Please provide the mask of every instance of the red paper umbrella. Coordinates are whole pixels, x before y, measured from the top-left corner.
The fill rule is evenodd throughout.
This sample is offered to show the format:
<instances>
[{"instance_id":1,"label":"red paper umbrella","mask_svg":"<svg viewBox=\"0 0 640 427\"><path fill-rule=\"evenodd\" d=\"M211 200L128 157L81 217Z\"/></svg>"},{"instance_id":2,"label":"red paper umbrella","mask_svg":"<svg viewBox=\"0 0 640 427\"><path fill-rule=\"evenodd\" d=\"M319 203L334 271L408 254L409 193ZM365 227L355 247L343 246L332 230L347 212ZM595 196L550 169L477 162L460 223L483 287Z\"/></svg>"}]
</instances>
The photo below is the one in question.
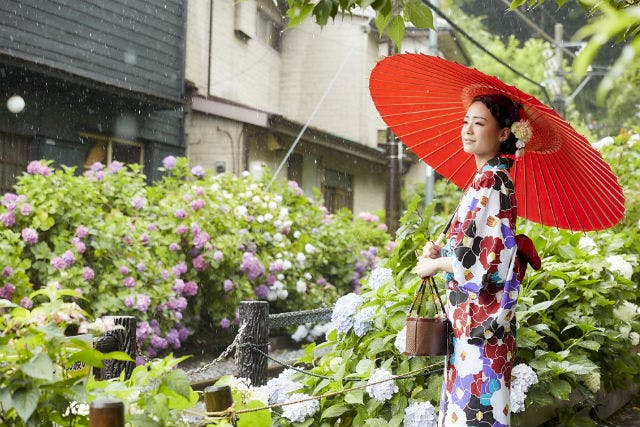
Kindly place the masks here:
<instances>
[{"instance_id":1,"label":"red paper umbrella","mask_svg":"<svg viewBox=\"0 0 640 427\"><path fill-rule=\"evenodd\" d=\"M515 184L519 216L546 225L565 229L586 231L603 229L613 226L622 218L624 211L624 196L616 177L609 166L583 136L578 133L550 107L518 89L484 73L441 58L419 54L399 54L382 59L372 71L370 79L371 96L381 116L397 137L412 151L440 174L464 189L476 171L475 157L463 151L460 135L464 114L476 95L502 94L522 105L521 118L529 120L533 133L522 157L516 160L511 172Z\"/></svg>"}]
</instances>

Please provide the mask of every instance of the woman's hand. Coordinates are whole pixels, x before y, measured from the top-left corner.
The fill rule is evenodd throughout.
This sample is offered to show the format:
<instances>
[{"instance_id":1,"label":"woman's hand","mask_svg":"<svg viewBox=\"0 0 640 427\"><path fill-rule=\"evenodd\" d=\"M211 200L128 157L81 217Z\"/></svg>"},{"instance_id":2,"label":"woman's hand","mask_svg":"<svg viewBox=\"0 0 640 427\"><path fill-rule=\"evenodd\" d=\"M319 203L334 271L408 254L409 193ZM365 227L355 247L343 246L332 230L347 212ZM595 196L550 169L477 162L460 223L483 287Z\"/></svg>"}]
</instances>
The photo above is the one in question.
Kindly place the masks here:
<instances>
[{"instance_id":1,"label":"woman's hand","mask_svg":"<svg viewBox=\"0 0 640 427\"><path fill-rule=\"evenodd\" d=\"M441 260L436 258L426 258L422 257L418 259L415 267L411 271L416 274L422 278L433 276L440 271L442 271Z\"/></svg>"},{"instance_id":2,"label":"woman's hand","mask_svg":"<svg viewBox=\"0 0 640 427\"><path fill-rule=\"evenodd\" d=\"M442 247L438 244L431 241L428 241L424 247L423 246L422 258L429 258L433 259L438 258L441 256L441 251Z\"/></svg>"}]
</instances>

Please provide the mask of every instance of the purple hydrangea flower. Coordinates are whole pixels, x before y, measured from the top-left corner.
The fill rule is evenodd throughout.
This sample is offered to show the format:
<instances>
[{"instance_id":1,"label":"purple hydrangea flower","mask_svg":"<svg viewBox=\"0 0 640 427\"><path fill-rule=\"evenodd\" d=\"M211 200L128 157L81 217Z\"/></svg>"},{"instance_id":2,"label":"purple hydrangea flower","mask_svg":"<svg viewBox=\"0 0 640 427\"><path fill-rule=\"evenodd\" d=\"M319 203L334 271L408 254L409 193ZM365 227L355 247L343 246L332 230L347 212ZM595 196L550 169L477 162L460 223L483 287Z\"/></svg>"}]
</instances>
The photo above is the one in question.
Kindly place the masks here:
<instances>
[{"instance_id":1,"label":"purple hydrangea flower","mask_svg":"<svg viewBox=\"0 0 640 427\"><path fill-rule=\"evenodd\" d=\"M258 258L253 254L249 252L244 252L242 262L240 270L246 274L249 280L254 280L263 275L265 271L263 266Z\"/></svg>"},{"instance_id":2,"label":"purple hydrangea flower","mask_svg":"<svg viewBox=\"0 0 640 427\"><path fill-rule=\"evenodd\" d=\"M18 196L14 193L13 193L8 192L3 195L2 204L2 205L7 206L10 204L14 203L18 198Z\"/></svg>"},{"instance_id":3,"label":"purple hydrangea flower","mask_svg":"<svg viewBox=\"0 0 640 427\"><path fill-rule=\"evenodd\" d=\"M126 275L130 272L129 271L128 267L124 266L120 266L118 270L120 274L125 275Z\"/></svg>"},{"instance_id":4,"label":"purple hydrangea flower","mask_svg":"<svg viewBox=\"0 0 640 427\"><path fill-rule=\"evenodd\" d=\"M196 195L199 196L203 196L205 191L203 187L197 187L195 191Z\"/></svg>"},{"instance_id":5,"label":"purple hydrangea flower","mask_svg":"<svg viewBox=\"0 0 640 427\"><path fill-rule=\"evenodd\" d=\"M182 274L186 273L188 268L187 267L186 262L182 261L176 265L172 268L173 273L176 277L180 277Z\"/></svg>"},{"instance_id":6,"label":"purple hydrangea flower","mask_svg":"<svg viewBox=\"0 0 640 427\"><path fill-rule=\"evenodd\" d=\"M203 231L198 232L194 234L193 242L194 246L198 249L202 249L205 245L206 243L210 241L210 236L207 232Z\"/></svg>"},{"instance_id":7,"label":"purple hydrangea flower","mask_svg":"<svg viewBox=\"0 0 640 427\"><path fill-rule=\"evenodd\" d=\"M269 290L268 286L262 284L254 288L255 295L260 299L264 299L268 296L269 292Z\"/></svg>"},{"instance_id":8,"label":"purple hydrangea flower","mask_svg":"<svg viewBox=\"0 0 640 427\"><path fill-rule=\"evenodd\" d=\"M225 317L226 318L221 319L220 323L220 327L224 329L228 329L230 327L231 323L231 321Z\"/></svg>"},{"instance_id":9,"label":"purple hydrangea flower","mask_svg":"<svg viewBox=\"0 0 640 427\"><path fill-rule=\"evenodd\" d=\"M180 341L183 342L189 337L190 333L188 329L184 327L182 327L178 332Z\"/></svg>"},{"instance_id":10,"label":"purple hydrangea flower","mask_svg":"<svg viewBox=\"0 0 640 427\"><path fill-rule=\"evenodd\" d=\"M10 266L6 266L3 270L2 276L5 278L11 277L13 275L14 271L12 267Z\"/></svg>"},{"instance_id":11,"label":"purple hydrangea flower","mask_svg":"<svg viewBox=\"0 0 640 427\"><path fill-rule=\"evenodd\" d=\"M79 254L83 254L86 250L86 246L84 242L81 241L78 237L74 237L72 240L72 243L75 248Z\"/></svg>"},{"instance_id":12,"label":"purple hydrangea flower","mask_svg":"<svg viewBox=\"0 0 640 427\"><path fill-rule=\"evenodd\" d=\"M137 309L141 312L146 312L148 308L151 301L150 297L146 295L142 294L138 294L137 297Z\"/></svg>"},{"instance_id":13,"label":"purple hydrangea flower","mask_svg":"<svg viewBox=\"0 0 640 427\"><path fill-rule=\"evenodd\" d=\"M124 286L128 288L133 288L135 285L135 280L133 277L129 276L123 280L123 282Z\"/></svg>"},{"instance_id":14,"label":"purple hydrangea flower","mask_svg":"<svg viewBox=\"0 0 640 427\"><path fill-rule=\"evenodd\" d=\"M89 281L94 279L95 275L94 271L89 267L85 266L84 268L83 266L83 277L85 281Z\"/></svg>"},{"instance_id":15,"label":"purple hydrangea flower","mask_svg":"<svg viewBox=\"0 0 640 427\"><path fill-rule=\"evenodd\" d=\"M186 281L183 291L183 295L187 296L188 297L196 295L198 291L198 284L192 281L188 281L187 283Z\"/></svg>"},{"instance_id":16,"label":"purple hydrangea flower","mask_svg":"<svg viewBox=\"0 0 640 427\"><path fill-rule=\"evenodd\" d=\"M133 307L133 306L135 302L133 297L131 296L126 296L124 300L124 305L129 308Z\"/></svg>"},{"instance_id":17,"label":"purple hydrangea flower","mask_svg":"<svg viewBox=\"0 0 640 427\"><path fill-rule=\"evenodd\" d=\"M182 294L185 284L185 282L181 279L175 279L174 282L174 284L171 289L177 294L179 295Z\"/></svg>"},{"instance_id":18,"label":"purple hydrangea flower","mask_svg":"<svg viewBox=\"0 0 640 427\"><path fill-rule=\"evenodd\" d=\"M145 206L146 202L147 201L143 198L139 196L136 196L132 201L132 205L136 210L140 210Z\"/></svg>"},{"instance_id":19,"label":"purple hydrangea flower","mask_svg":"<svg viewBox=\"0 0 640 427\"><path fill-rule=\"evenodd\" d=\"M90 170L94 172L98 172L103 170L104 166L101 162L95 162L90 166Z\"/></svg>"},{"instance_id":20,"label":"purple hydrangea flower","mask_svg":"<svg viewBox=\"0 0 640 427\"><path fill-rule=\"evenodd\" d=\"M199 178L203 178L205 175L205 171L203 167L199 166L196 166L191 169L191 174Z\"/></svg>"},{"instance_id":21,"label":"purple hydrangea flower","mask_svg":"<svg viewBox=\"0 0 640 427\"><path fill-rule=\"evenodd\" d=\"M172 348L176 349L180 348L181 345L179 337L179 332L175 329L171 329L167 332L166 339L168 343Z\"/></svg>"},{"instance_id":22,"label":"purple hydrangea flower","mask_svg":"<svg viewBox=\"0 0 640 427\"><path fill-rule=\"evenodd\" d=\"M0 214L0 220L4 225L6 227L10 227L14 225L16 221L15 216L13 212L6 212L2 214Z\"/></svg>"},{"instance_id":23,"label":"purple hydrangea flower","mask_svg":"<svg viewBox=\"0 0 640 427\"><path fill-rule=\"evenodd\" d=\"M70 266L74 264L75 260L75 256L72 251L68 250L64 252L61 257L64 261L66 265L66 266Z\"/></svg>"},{"instance_id":24,"label":"purple hydrangea flower","mask_svg":"<svg viewBox=\"0 0 640 427\"><path fill-rule=\"evenodd\" d=\"M49 176L51 172L51 171L48 166L42 164L39 160L35 160L30 162L27 166L27 172L31 174L39 174L45 176Z\"/></svg>"},{"instance_id":25,"label":"purple hydrangea flower","mask_svg":"<svg viewBox=\"0 0 640 427\"><path fill-rule=\"evenodd\" d=\"M191 202L190 206L193 210L197 210L205 207L206 204L204 200L202 199L197 199Z\"/></svg>"},{"instance_id":26,"label":"purple hydrangea flower","mask_svg":"<svg viewBox=\"0 0 640 427\"><path fill-rule=\"evenodd\" d=\"M174 252L178 251L180 248L179 244L174 242L173 242L169 245L169 249Z\"/></svg>"},{"instance_id":27,"label":"purple hydrangea flower","mask_svg":"<svg viewBox=\"0 0 640 427\"><path fill-rule=\"evenodd\" d=\"M184 224L180 224L176 229L176 233L180 235L184 234L189 231L189 228Z\"/></svg>"},{"instance_id":28,"label":"purple hydrangea flower","mask_svg":"<svg viewBox=\"0 0 640 427\"><path fill-rule=\"evenodd\" d=\"M150 231L155 231L157 228L158 227L154 224L152 223L148 225L147 228Z\"/></svg>"},{"instance_id":29,"label":"purple hydrangea flower","mask_svg":"<svg viewBox=\"0 0 640 427\"><path fill-rule=\"evenodd\" d=\"M81 239L86 237L88 233L88 231L87 227L81 225L76 228L76 237L80 238Z\"/></svg>"},{"instance_id":30,"label":"purple hydrangea flower","mask_svg":"<svg viewBox=\"0 0 640 427\"><path fill-rule=\"evenodd\" d=\"M221 251L217 250L216 250L213 255L213 257L214 261L218 262L222 261L223 257L223 253Z\"/></svg>"},{"instance_id":31,"label":"purple hydrangea flower","mask_svg":"<svg viewBox=\"0 0 640 427\"><path fill-rule=\"evenodd\" d=\"M20 306L22 306L22 307L30 310L33 306L33 301L27 297L26 296L22 298L20 302Z\"/></svg>"},{"instance_id":32,"label":"purple hydrangea flower","mask_svg":"<svg viewBox=\"0 0 640 427\"><path fill-rule=\"evenodd\" d=\"M108 167L109 171L112 173L116 173L122 169L123 165L122 163L117 161L113 161Z\"/></svg>"},{"instance_id":33,"label":"purple hydrangea flower","mask_svg":"<svg viewBox=\"0 0 640 427\"><path fill-rule=\"evenodd\" d=\"M194 267L197 271L202 271L206 269L208 265L204 259L203 255L199 255L193 259L192 263Z\"/></svg>"},{"instance_id":34,"label":"purple hydrangea flower","mask_svg":"<svg viewBox=\"0 0 640 427\"><path fill-rule=\"evenodd\" d=\"M177 209L174 211L174 215L176 218L183 219L187 216L186 211L183 209Z\"/></svg>"},{"instance_id":35,"label":"purple hydrangea flower","mask_svg":"<svg viewBox=\"0 0 640 427\"><path fill-rule=\"evenodd\" d=\"M31 213L33 208L32 207L30 204L26 203L20 207L20 211L21 215L26 216L27 216Z\"/></svg>"},{"instance_id":36,"label":"purple hydrangea flower","mask_svg":"<svg viewBox=\"0 0 640 427\"><path fill-rule=\"evenodd\" d=\"M149 243L150 239L149 235L145 233L144 233L140 236L140 240L141 244L145 245Z\"/></svg>"},{"instance_id":37,"label":"purple hydrangea flower","mask_svg":"<svg viewBox=\"0 0 640 427\"><path fill-rule=\"evenodd\" d=\"M223 288L225 292L230 292L233 288L233 283L230 279L226 279L223 283Z\"/></svg>"},{"instance_id":38,"label":"purple hydrangea flower","mask_svg":"<svg viewBox=\"0 0 640 427\"><path fill-rule=\"evenodd\" d=\"M157 349L165 349L169 346L167 340L157 335L154 335L151 339L150 341L152 346Z\"/></svg>"},{"instance_id":39,"label":"purple hydrangea flower","mask_svg":"<svg viewBox=\"0 0 640 427\"><path fill-rule=\"evenodd\" d=\"M55 257L50 260L51 265L54 269L59 270L64 269L67 265L65 261L62 257Z\"/></svg>"},{"instance_id":40,"label":"purple hydrangea flower","mask_svg":"<svg viewBox=\"0 0 640 427\"><path fill-rule=\"evenodd\" d=\"M162 162L164 167L169 170L175 169L177 160L174 156L168 156L164 158Z\"/></svg>"},{"instance_id":41,"label":"purple hydrangea flower","mask_svg":"<svg viewBox=\"0 0 640 427\"><path fill-rule=\"evenodd\" d=\"M0 298L5 298L3 299L11 300L12 296L15 291L15 286L11 283L7 283L1 288L0 289Z\"/></svg>"}]
</instances>

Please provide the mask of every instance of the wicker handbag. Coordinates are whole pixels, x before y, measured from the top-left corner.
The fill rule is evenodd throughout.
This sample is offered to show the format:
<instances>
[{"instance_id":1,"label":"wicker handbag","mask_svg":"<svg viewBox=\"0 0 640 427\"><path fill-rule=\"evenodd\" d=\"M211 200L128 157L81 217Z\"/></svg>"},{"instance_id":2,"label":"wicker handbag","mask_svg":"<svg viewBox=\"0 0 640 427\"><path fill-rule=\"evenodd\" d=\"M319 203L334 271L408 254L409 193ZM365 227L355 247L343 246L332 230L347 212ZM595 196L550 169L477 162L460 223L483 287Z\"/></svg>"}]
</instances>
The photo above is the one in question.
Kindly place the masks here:
<instances>
[{"instance_id":1,"label":"wicker handbag","mask_svg":"<svg viewBox=\"0 0 640 427\"><path fill-rule=\"evenodd\" d=\"M426 277L422 282L415 295L406 320L406 341L405 354L412 356L430 356L447 355L451 353L453 347L452 343L453 333L451 324L446 317L445 308L437 289L433 277ZM420 317L420 313L428 285L436 312L435 318ZM418 303L415 312L413 312L417 301ZM439 303L439 307L436 301L436 295Z\"/></svg>"}]
</instances>

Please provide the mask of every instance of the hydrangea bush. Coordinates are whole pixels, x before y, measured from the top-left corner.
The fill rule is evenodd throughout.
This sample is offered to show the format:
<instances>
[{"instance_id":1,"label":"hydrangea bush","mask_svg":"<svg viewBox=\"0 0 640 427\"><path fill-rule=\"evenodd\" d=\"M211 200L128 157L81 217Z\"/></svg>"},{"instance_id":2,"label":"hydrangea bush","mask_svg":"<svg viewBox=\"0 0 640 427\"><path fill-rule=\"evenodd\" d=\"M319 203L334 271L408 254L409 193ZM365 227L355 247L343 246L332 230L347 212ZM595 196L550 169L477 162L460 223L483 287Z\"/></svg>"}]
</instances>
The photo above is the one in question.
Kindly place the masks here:
<instances>
[{"instance_id":1,"label":"hydrangea bush","mask_svg":"<svg viewBox=\"0 0 640 427\"><path fill-rule=\"evenodd\" d=\"M196 328L229 327L236 323L236 307L241 300L260 299L269 301L272 312L331 306L339 296L360 286L360 281L380 257L384 257L389 239L384 226L370 216L362 219L346 210L331 215L316 197L306 196L295 182L276 182L267 189L268 175L259 180L246 173L240 177L229 174L214 175L199 166L189 168L187 159L168 157L163 161L164 179L150 186L138 166L112 162L108 168L97 162L80 176L71 168L53 169L47 161L33 161L18 180L14 192L3 195L0 210L0 233L2 237L0 297L26 307L31 305L28 295L52 280L84 296L78 303L92 315L132 315L138 319L138 339L149 356L179 348Z\"/></svg>"}]
</instances>

